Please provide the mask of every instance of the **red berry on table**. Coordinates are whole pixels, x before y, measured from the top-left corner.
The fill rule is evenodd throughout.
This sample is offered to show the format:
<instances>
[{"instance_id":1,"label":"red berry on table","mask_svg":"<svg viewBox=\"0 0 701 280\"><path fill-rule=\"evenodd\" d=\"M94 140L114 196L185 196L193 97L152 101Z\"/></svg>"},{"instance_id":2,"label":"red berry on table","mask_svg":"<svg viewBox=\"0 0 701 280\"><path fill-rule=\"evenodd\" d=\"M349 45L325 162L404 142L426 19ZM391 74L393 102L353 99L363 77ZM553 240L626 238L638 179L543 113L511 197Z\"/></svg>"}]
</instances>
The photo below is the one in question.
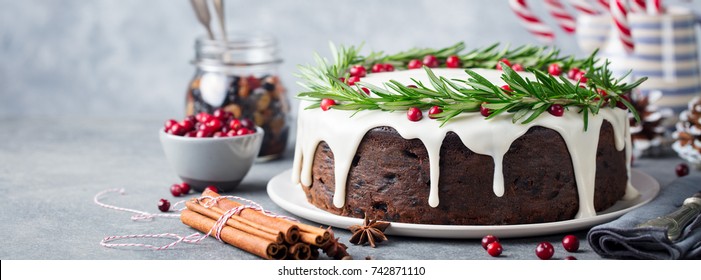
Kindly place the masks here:
<instances>
[{"instance_id":1,"label":"red berry on table","mask_svg":"<svg viewBox=\"0 0 701 280\"><path fill-rule=\"evenodd\" d=\"M568 71L567 76L568 78L574 80L578 80L575 78L578 73L580 73L580 69L575 67L573 67Z\"/></svg>"},{"instance_id":2,"label":"red berry on table","mask_svg":"<svg viewBox=\"0 0 701 280\"><path fill-rule=\"evenodd\" d=\"M332 99L325 98L321 100L320 105L320 106L323 111L327 111L328 110L334 105L336 105L336 102Z\"/></svg>"},{"instance_id":3,"label":"red berry on table","mask_svg":"<svg viewBox=\"0 0 701 280\"><path fill-rule=\"evenodd\" d=\"M183 193L181 186L178 184L174 184L170 187L170 191L173 196L178 197L182 195Z\"/></svg>"},{"instance_id":4,"label":"red berry on table","mask_svg":"<svg viewBox=\"0 0 701 280\"><path fill-rule=\"evenodd\" d=\"M562 244L564 249L569 252L576 252L579 248L580 243L577 237L573 235L566 235L562 240Z\"/></svg>"},{"instance_id":5,"label":"red berry on table","mask_svg":"<svg viewBox=\"0 0 701 280\"><path fill-rule=\"evenodd\" d=\"M481 241L481 244L484 249L487 249L487 246L490 244L494 242L498 242L499 240L498 238L493 235L487 235L483 237Z\"/></svg>"},{"instance_id":6,"label":"red berry on table","mask_svg":"<svg viewBox=\"0 0 701 280\"><path fill-rule=\"evenodd\" d=\"M505 58L504 58L500 60L499 60L496 65L496 69L498 70L502 70L501 62L502 63L503 63L510 67L511 67L511 64L509 60Z\"/></svg>"},{"instance_id":7,"label":"red berry on table","mask_svg":"<svg viewBox=\"0 0 701 280\"><path fill-rule=\"evenodd\" d=\"M564 107L560 104L553 104L548 108L548 112L552 115L558 117L559 117L563 116L564 112Z\"/></svg>"},{"instance_id":8,"label":"red berry on table","mask_svg":"<svg viewBox=\"0 0 701 280\"><path fill-rule=\"evenodd\" d=\"M367 72L365 67L361 65L354 65L349 69L350 75L353 77L365 77Z\"/></svg>"},{"instance_id":9,"label":"red berry on table","mask_svg":"<svg viewBox=\"0 0 701 280\"><path fill-rule=\"evenodd\" d=\"M212 192L219 193L219 191L217 187L212 185L208 186L204 189L207 190L208 190Z\"/></svg>"},{"instance_id":10,"label":"red berry on table","mask_svg":"<svg viewBox=\"0 0 701 280\"><path fill-rule=\"evenodd\" d=\"M360 81L360 77L356 76L353 76L349 77L346 81L346 83L350 86L351 86L355 85L355 83Z\"/></svg>"},{"instance_id":11,"label":"red berry on table","mask_svg":"<svg viewBox=\"0 0 701 280\"><path fill-rule=\"evenodd\" d=\"M371 68L371 72L373 73L377 73L384 72L386 71L385 66L385 64L380 63L376 63L378 64L374 64Z\"/></svg>"},{"instance_id":12,"label":"red berry on table","mask_svg":"<svg viewBox=\"0 0 701 280\"><path fill-rule=\"evenodd\" d=\"M535 253L537 257L543 260L547 260L551 258L554 254L554 248L551 243L547 242L540 242L542 243L538 244L535 250Z\"/></svg>"},{"instance_id":13,"label":"red berry on table","mask_svg":"<svg viewBox=\"0 0 701 280\"><path fill-rule=\"evenodd\" d=\"M166 132L170 130L170 129L173 125L179 123L176 120L170 119L165 122L164 127Z\"/></svg>"},{"instance_id":14,"label":"red berry on table","mask_svg":"<svg viewBox=\"0 0 701 280\"><path fill-rule=\"evenodd\" d=\"M422 67L423 65L423 64L420 60L416 59L413 59L409 61L407 67L409 69L418 69Z\"/></svg>"},{"instance_id":15,"label":"red berry on table","mask_svg":"<svg viewBox=\"0 0 701 280\"><path fill-rule=\"evenodd\" d=\"M446 60L446 67L449 68L460 68L461 64L461 62L460 58L456 55L450 55Z\"/></svg>"},{"instance_id":16,"label":"red berry on table","mask_svg":"<svg viewBox=\"0 0 701 280\"><path fill-rule=\"evenodd\" d=\"M562 70L559 64L553 63L548 66L548 72L549 74L554 76L558 76L562 74Z\"/></svg>"},{"instance_id":17,"label":"red berry on table","mask_svg":"<svg viewBox=\"0 0 701 280\"><path fill-rule=\"evenodd\" d=\"M435 115L443 112L443 110L438 106L433 106L429 109L428 113L428 117L432 119L434 119L436 118Z\"/></svg>"},{"instance_id":18,"label":"red berry on table","mask_svg":"<svg viewBox=\"0 0 701 280\"><path fill-rule=\"evenodd\" d=\"M581 83L585 83L589 80L587 79L589 78L585 77L586 73L587 72L581 71L577 73L576 73L574 77L574 80L579 81Z\"/></svg>"},{"instance_id":19,"label":"red berry on table","mask_svg":"<svg viewBox=\"0 0 701 280\"><path fill-rule=\"evenodd\" d=\"M577 260L577 258L573 256L568 256L563 259L565 260Z\"/></svg>"},{"instance_id":20,"label":"red berry on table","mask_svg":"<svg viewBox=\"0 0 701 280\"><path fill-rule=\"evenodd\" d=\"M501 86L501 90L502 89L507 92L511 92L513 91L508 84L506 85Z\"/></svg>"},{"instance_id":21,"label":"red berry on table","mask_svg":"<svg viewBox=\"0 0 701 280\"><path fill-rule=\"evenodd\" d=\"M491 111L488 107L487 109L484 105L487 103L483 103L480 107L480 111L481 115L485 117L489 117L491 115Z\"/></svg>"},{"instance_id":22,"label":"red berry on table","mask_svg":"<svg viewBox=\"0 0 701 280\"><path fill-rule=\"evenodd\" d=\"M496 241L489 244L488 244L486 249L488 254L493 257L497 257L498 256L502 253L503 249L501 244L497 241Z\"/></svg>"},{"instance_id":23,"label":"red berry on table","mask_svg":"<svg viewBox=\"0 0 701 280\"><path fill-rule=\"evenodd\" d=\"M678 177L682 177L688 175L689 173L689 167L688 165L684 163L681 163L677 165L675 169L676 174Z\"/></svg>"},{"instance_id":24,"label":"red berry on table","mask_svg":"<svg viewBox=\"0 0 701 280\"><path fill-rule=\"evenodd\" d=\"M184 182L180 184L180 187L183 195L188 194L190 192L191 188L191 186L187 183Z\"/></svg>"},{"instance_id":25,"label":"red berry on table","mask_svg":"<svg viewBox=\"0 0 701 280\"><path fill-rule=\"evenodd\" d=\"M512 66L512 70L517 71L523 71L524 69L524 67L520 64L515 64Z\"/></svg>"},{"instance_id":26,"label":"red berry on table","mask_svg":"<svg viewBox=\"0 0 701 280\"><path fill-rule=\"evenodd\" d=\"M370 95L370 91L369 89L365 87L361 87L361 89L365 94Z\"/></svg>"},{"instance_id":27,"label":"red berry on table","mask_svg":"<svg viewBox=\"0 0 701 280\"><path fill-rule=\"evenodd\" d=\"M395 70L394 66L391 64L388 63L384 64L384 71L387 72L391 72Z\"/></svg>"},{"instance_id":28,"label":"red berry on table","mask_svg":"<svg viewBox=\"0 0 701 280\"><path fill-rule=\"evenodd\" d=\"M416 107L410 107L407 111L407 117L410 121L414 122L418 121L422 119L422 111Z\"/></svg>"},{"instance_id":29,"label":"red berry on table","mask_svg":"<svg viewBox=\"0 0 701 280\"><path fill-rule=\"evenodd\" d=\"M159 210L162 212L168 212L170 208L170 203L168 200L164 199L160 199L157 205Z\"/></svg>"},{"instance_id":30,"label":"red berry on table","mask_svg":"<svg viewBox=\"0 0 701 280\"><path fill-rule=\"evenodd\" d=\"M438 67L439 64L437 58L433 55L427 55L423 58L422 63L427 66L431 68Z\"/></svg>"}]
</instances>

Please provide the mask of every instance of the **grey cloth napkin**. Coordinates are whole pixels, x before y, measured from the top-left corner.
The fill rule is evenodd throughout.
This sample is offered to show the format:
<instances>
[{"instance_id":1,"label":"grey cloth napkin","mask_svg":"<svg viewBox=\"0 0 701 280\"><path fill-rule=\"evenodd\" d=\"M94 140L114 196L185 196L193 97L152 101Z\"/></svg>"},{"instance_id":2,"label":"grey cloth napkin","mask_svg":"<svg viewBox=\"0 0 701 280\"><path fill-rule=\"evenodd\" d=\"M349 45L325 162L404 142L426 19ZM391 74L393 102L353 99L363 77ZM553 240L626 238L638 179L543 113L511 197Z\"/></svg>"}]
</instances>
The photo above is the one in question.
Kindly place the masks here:
<instances>
[{"instance_id":1,"label":"grey cloth napkin","mask_svg":"<svg viewBox=\"0 0 701 280\"><path fill-rule=\"evenodd\" d=\"M701 259L701 215L699 215L687 226L679 239L672 243L667 237L666 230L661 228L636 228L637 225L654 218L666 215L678 209L682 204L683 200L701 191L701 175L690 175L675 180L667 186L663 188L657 198L645 205L626 214L614 221L594 227L588 232L587 239L593 250L602 257L620 259Z\"/></svg>"}]
</instances>

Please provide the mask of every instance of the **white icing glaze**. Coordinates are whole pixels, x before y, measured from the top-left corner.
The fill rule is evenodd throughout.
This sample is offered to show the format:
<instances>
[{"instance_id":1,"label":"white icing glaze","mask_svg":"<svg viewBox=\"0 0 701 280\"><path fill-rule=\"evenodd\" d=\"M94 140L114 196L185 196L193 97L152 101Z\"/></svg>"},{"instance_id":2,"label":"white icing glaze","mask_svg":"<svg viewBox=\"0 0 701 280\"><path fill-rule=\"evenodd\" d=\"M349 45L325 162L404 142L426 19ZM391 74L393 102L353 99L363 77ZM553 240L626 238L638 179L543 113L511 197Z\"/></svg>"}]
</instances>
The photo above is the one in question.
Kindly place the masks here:
<instances>
[{"instance_id":1,"label":"white icing glaze","mask_svg":"<svg viewBox=\"0 0 701 280\"><path fill-rule=\"evenodd\" d=\"M605 119L614 127L616 149L621 151L626 147L631 147L629 125L626 110L603 108L596 117L590 115L588 129L584 130L582 116L575 111L566 111L562 117L556 117L549 114L543 114L529 124L513 124L510 115L506 114L487 120L478 113L465 113L456 117L441 127L439 122L424 117L421 121L412 122L407 119L405 112L362 111L351 117L354 112L332 109L325 111L318 109L304 110L310 103L302 101L300 105L292 182L310 186L312 182L312 167L314 154L319 143L324 140L333 152L334 157L335 191L333 199L334 206L340 208L345 204L347 175L357 148L365 134L371 129L382 126L393 127L404 139L419 139L425 146L429 156L430 174L430 187L428 203L431 207L437 207L439 203L439 156L442 143L446 134L451 131L457 134L465 146L475 153L491 156L494 161L493 190L496 196L501 197L504 193L504 182L502 170L502 160L512 143L534 126L541 126L555 130L562 136L571 155L579 197L579 210L575 218L595 216L594 201L594 184L596 172L596 155L600 129ZM430 83L424 69L372 74L360 80L384 88L384 83L392 79L404 84L414 84L412 78L430 87ZM434 74L451 79L468 79L467 73L459 69L434 69ZM501 71L486 69L472 69L497 85L505 84L501 79ZM636 190L628 183L624 199L632 199L638 195ZM629 179L631 149L625 149ZM529 73L523 73L524 77L534 79Z\"/></svg>"}]
</instances>

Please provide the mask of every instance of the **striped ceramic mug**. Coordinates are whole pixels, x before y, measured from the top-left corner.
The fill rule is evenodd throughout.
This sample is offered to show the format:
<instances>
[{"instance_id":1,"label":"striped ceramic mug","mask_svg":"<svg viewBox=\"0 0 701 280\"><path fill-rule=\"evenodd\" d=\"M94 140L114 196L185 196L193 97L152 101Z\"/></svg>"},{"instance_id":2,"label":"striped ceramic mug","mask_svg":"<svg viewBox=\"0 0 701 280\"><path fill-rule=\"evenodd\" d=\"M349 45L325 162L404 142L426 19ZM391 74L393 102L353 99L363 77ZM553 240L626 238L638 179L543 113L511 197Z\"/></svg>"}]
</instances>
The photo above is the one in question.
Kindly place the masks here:
<instances>
[{"instance_id":1,"label":"striped ceramic mug","mask_svg":"<svg viewBox=\"0 0 701 280\"><path fill-rule=\"evenodd\" d=\"M656 91L661 92L663 97L658 101L657 105L680 111L686 108L689 101L694 97L701 94L701 75L699 66L699 49L695 27L698 22L697 18L690 10L671 6L664 14L652 15L641 13L632 13L628 15L635 48L633 54L629 56L627 62L632 70L635 77L648 77L647 81L640 86L642 93L646 95Z\"/></svg>"},{"instance_id":2,"label":"striped ceramic mug","mask_svg":"<svg viewBox=\"0 0 701 280\"><path fill-rule=\"evenodd\" d=\"M607 14L598 14L594 15L590 14L580 14L577 18L576 34L575 34L578 46L584 53L588 54L603 47L607 40L611 29L611 17Z\"/></svg>"}]
</instances>

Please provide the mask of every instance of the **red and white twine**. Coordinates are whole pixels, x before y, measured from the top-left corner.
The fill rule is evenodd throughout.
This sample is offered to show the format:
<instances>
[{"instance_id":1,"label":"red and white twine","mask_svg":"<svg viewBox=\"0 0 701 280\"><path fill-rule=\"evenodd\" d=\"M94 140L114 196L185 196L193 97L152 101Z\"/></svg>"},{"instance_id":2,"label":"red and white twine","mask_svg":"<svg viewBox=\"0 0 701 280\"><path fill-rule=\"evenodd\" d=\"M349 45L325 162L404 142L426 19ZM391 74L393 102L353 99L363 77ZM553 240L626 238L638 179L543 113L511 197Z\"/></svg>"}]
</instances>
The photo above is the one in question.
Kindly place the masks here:
<instances>
[{"instance_id":1,"label":"red and white twine","mask_svg":"<svg viewBox=\"0 0 701 280\"><path fill-rule=\"evenodd\" d=\"M563 4L558 0L545 0L544 2L546 8L552 17L554 18L561 29L568 33L574 33L576 28L576 22L573 16L568 12Z\"/></svg>"},{"instance_id":2,"label":"red and white twine","mask_svg":"<svg viewBox=\"0 0 701 280\"><path fill-rule=\"evenodd\" d=\"M512 9L520 20L521 24L532 34L540 41L547 44L553 44L555 36L553 30L539 19L532 11L528 8L525 0L509 0L509 4Z\"/></svg>"},{"instance_id":3,"label":"red and white twine","mask_svg":"<svg viewBox=\"0 0 701 280\"><path fill-rule=\"evenodd\" d=\"M227 211L216 221L214 226L205 234L195 233L186 236L182 236L174 233L146 234L138 234L114 236L109 236L104 238L100 241L100 245L106 247L138 247L156 250L164 250L174 246L179 243L184 243L193 244L202 241L215 232L214 238L222 242L220 234L228 219L234 215L238 215L245 209L252 209L263 213L268 216L285 219L293 221L297 221L296 219L281 215L274 214L273 212L266 210L259 204L251 200L236 196L222 196L214 197L204 196L196 199L203 207L210 208L216 205L219 200L224 199L232 199L241 201L248 204L233 208ZM125 194L124 189L109 189L99 193L94 196L94 202L98 205L110 209L127 212L136 213L130 218L135 221L144 220L149 220L155 217L180 217L180 214L158 214L110 205L100 202L101 197L108 193L115 193ZM159 246L142 243L111 243L112 241L126 239L143 239L146 238L160 238L175 239L175 241L165 245ZM175 203L173 207L180 204L184 204L185 200ZM187 208L184 207L173 211L179 212ZM203 202L206 198L209 201Z\"/></svg>"}]
</instances>

